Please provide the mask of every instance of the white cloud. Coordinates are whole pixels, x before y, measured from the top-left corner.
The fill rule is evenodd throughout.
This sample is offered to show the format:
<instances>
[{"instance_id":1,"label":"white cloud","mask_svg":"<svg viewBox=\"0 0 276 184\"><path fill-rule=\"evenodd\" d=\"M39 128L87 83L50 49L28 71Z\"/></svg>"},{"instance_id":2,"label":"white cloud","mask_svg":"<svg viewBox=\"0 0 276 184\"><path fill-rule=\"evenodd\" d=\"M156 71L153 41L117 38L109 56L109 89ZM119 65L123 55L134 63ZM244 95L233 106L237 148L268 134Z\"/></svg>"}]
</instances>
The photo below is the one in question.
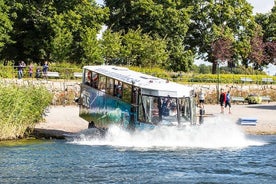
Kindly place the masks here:
<instances>
[{"instance_id":1,"label":"white cloud","mask_svg":"<svg viewBox=\"0 0 276 184\"><path fill-rule=\"evenodd\" d=\"M103 0L96 0L96 4L97 3L101 5L103 5L103 3L104 5Z\"/></svg>"},{"instance_id":2,"label":"white cloud","mask_svg":"<svg viewBox=\"0 0 276 184\"><path fill-rule=\"evenodd\" d=\"M259 13L266 13L270 12L274 5L274 0L247 0L247 2L251 4L253 7L253 12L254 14Z\"/></svg>"}]
</instances>

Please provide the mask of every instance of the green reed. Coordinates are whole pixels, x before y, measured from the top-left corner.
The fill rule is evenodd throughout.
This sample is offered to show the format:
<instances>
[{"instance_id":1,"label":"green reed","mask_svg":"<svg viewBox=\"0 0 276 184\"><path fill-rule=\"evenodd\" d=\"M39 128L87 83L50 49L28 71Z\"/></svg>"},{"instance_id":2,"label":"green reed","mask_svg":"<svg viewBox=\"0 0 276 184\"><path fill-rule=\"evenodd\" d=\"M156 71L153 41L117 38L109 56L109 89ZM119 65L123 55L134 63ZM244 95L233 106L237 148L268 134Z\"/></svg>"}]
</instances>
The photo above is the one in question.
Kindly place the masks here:
<instances>
[{"instance_id":1,"label":"green reed","mask_svg":"<svg viewBox=\"0 0 276 184\"><path fill-rule=\"evenodd\" d=\"M52 98L52 94L44 87L38 86L20 86L11 84L7 85L0 85L0 110L1 108L0 115L0 140L14 139L23 137L28 129L32 129L36 123L40 123L43 119L43 115L44 111L51 102Z\"/></svg>"}]
</instances>

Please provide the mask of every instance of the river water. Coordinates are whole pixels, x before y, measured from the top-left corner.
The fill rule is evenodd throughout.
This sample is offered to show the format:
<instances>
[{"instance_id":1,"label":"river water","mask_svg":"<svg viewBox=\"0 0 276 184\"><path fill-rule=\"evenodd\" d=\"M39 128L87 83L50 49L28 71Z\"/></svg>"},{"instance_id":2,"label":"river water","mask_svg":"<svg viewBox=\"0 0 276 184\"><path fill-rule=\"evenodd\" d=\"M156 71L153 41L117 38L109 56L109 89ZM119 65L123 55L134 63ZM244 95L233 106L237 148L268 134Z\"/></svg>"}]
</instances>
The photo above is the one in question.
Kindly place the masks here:
<instances>
[{"instance_id":1,"label":"river water","mask_svg":"<svg viewBox=\"0 0 276 184\"><path fill-rule=\"evenodd\" d=\"M162 127L150 130L132 133L127 132L117 127L111 127L105 138L95 138L88 132L82 133L67 140L58 140L28 141L23 144L1 144L0 149L0 183L114 183L247 183L275 183L276 179L276 136L253 136L245 135L234 123L218 120L206 123L200 126L181 128L171 127Z\"/></svg>"}]
</instances>

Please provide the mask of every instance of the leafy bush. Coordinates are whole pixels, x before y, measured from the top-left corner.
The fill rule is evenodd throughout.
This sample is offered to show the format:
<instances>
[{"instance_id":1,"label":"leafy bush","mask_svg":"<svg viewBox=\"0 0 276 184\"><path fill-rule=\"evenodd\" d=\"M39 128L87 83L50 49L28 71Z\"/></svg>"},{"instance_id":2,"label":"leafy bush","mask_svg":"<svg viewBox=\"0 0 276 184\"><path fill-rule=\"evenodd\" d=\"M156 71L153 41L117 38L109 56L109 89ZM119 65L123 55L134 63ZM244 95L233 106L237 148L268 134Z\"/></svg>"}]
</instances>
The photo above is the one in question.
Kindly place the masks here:
<instances>
[{"instance_id":1,"label":"leafy bush","mask_svg":"<svg viewBox=\"0 0 276 184\"><path fill-rule=\"evenodd\" d=\"M217 83L218 81L221 83L242 83L241 78L250 78L254 81L251 83L262 83L262 78L273 78L274 81L276 81L276 77L275 76L259 75L251 75L233 74L197 74L190 77L189 82L198 82L203 83L201 82L208 83Z\"/></svg>"},{"instance_id":2,"label":"leafy bush","mask_svg":"<svg viewBox=\"0 0 276 184\"><path fill-rule=\"evenodd\" d=\"M46 88L42 87L32 86L21 86L9 84L7 85L0 85L0 110L1 108L0 115L0 140L8 139L21 138L23 137L28 127L29 128L33 128L35 124L39 122L43 119L42 115L45 109L51 102L52 98L52 94L48 92Z\"/></svg>"},{"instance_id":3,"label":"leafy bush","mask_svg":"<svg viewBox=\"0 0 276 184\"><path fill-rule=\"evenodd\" d=\"M250 104L260 104L262 102L262 98L260 96L256 95L249 95L249 96L245 98L248 102Z\"/></svg>"},{"instance_id":4,"label":"leafy bush","mask_svg":"<svg viewBox=\"0 0 276 184\"><path fill-rule=\"evenodd\" d=\"M76 72L82 72L82 66L78 65L65 62L60 62L62 63L50 63L49 66L49 71L52 71L59 72L60 76L60 78L65 79L72 79L74 78L73 73Z\"/></svg>"},{"instance_id":5,"label":"leafy bush","mask_svg":"<svg viewBox=\"0 0 276 184\"><path fill-rule=\"evenodd\" d=\"M172 77L171 73L163 69L156 67L148 68L144 68L132 66L127 66L127 68L129 68L131 70L137 71L143 73L150 75L151 75L162 78L166 79L171 78L172 78Z\"/></svg>"},{"instance_id":6,"label":"leafy bush","mask_svg":"<svg viewBox=\"0 0 276 184\"><path fill-rule=\"evenodd\" d=\"M7 61L9 62L5 62L6 66L5 66L1 64L0 67L0 79L1 77L4 78L11 78L15 77L15 74L17 70L16 71L13 65L13 62Z\"/></svg>"}]
</instances>

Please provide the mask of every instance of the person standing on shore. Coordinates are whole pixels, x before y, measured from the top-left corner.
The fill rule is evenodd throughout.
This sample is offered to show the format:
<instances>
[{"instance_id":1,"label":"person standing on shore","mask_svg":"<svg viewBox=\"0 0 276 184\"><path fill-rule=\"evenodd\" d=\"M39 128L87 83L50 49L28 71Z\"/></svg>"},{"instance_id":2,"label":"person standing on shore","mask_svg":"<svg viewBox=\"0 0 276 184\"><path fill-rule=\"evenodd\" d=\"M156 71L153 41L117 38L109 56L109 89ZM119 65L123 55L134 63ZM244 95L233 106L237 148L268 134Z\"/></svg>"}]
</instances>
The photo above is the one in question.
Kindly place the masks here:
<instances>
[{"instance_id":1,"label":"person standing on shore","mask_svg":"<svg viewBox=\"0 0 276 184\"><path fill-rule=\"evenodd\" d=\"M21 79L23 76L23 70L26 66L26 65L24 61L20 61L18 67L18 79Z\"/></svg>"},{"instance_id":2,"label":"person standing on shore","mask_svg":"<svg viewBox=\"0 0 276 184\"><path fill-rule=\"evenodd\" d=\"M231 106L230 99L231 101L230 91L228 91L226 95L225 107L226 109L228 105L229 107L229 114L231 114Z\"/></svg>"},{"instance_id":3,"label":"person standing on shore","mask_svg":"<svg viewBox=\"0 0 276 184\"><path fill-rule=\"evenodd\" d=\"M204 109L205 95L202 89L201 88L199 95L199 102L200 108Z\"/></svg>"},{"instance_id":4,"label":"person standing on shore","mask_svg":"<svg viewBox=\"0 0 276 184\"><path fill-rule=\"evenodd\" d=\"M41 77L41 71L40 67L37 67L36 71L35 78L37 78L37 79Z\"/></svg>"},{"instance_id":5,"label":"person standing on shore","mask_svg":"<svg viewBox=\"0 0 276 184\"><path fill-rule=\"evenodd\" d=\"M29 66L29 77L31 77L32 79L33 75L33 70L34 66L32 62L31 62Z\"/></svg>"},{"instance_id":6,"label":"person standing on shore","mask_svg":"<svg viewBox=\"0 0 276 184\"><path fill-rule=\"evenodd\" d=\"M224 113L224 105L226 101L226 95L223 89L221 89L221 92L219 100L220 102L221 109L221 113Z\"/></svg>"},{"instance_id":7,"label":"person standing on shore","mask_svg":"<svg viewBox=\"0 0 276 184\"><path fill-rule=\"evenodd\" d=\"M45 62L42 69L44 79L45 78L47 78L47 73L49 66L48 67L48 63L46 60Z\"/></svg>"}]
</instances>

